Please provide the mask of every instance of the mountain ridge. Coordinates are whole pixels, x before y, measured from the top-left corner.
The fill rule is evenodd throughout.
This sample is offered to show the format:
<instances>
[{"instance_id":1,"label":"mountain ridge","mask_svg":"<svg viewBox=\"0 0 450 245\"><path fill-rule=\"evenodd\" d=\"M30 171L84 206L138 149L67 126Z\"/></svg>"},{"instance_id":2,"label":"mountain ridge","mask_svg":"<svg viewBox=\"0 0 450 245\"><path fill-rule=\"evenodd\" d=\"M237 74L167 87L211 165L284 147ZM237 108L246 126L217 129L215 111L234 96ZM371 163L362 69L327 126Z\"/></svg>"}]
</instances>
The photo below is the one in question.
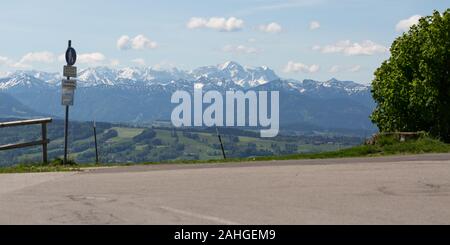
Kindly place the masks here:
<instances>
[{"instance_id":1,"label":"mountain ridge","mask_svg":"<svg viewBox=\"0 0 450 245\"><path fill-rule=\"evenodd\" d=\"M0 92L0 118L27 118L31 117L46 116L44 115L39 113L22 104L22 103L12 96L6 93Z\"/></svg>"},{"instance_id":2,"label":"mountain ridge","mask_svg":"<svg viewBox=\"0 0 450 245\"><path fill-rule=\"evenodd\" d=\"M340 81L334 78L321 82L309 79L305 79L301 81L293 79L285 79L277 75L273 70L266 66L255 67L243 66L236 62L232 61L227 62L213 66L203 66L187 71L174 68L163 70L150 67L136 67L112 68L104 66L86 68L80 71L77 79L80 87L127 85L143 85L162 84L170 82L175 82L180 80L191 81L207 80L212 83L219 84L224 84L224 82L232 82L246 90L272 81L280 79L302 84L305 81L313 81L326 87L331 82L336 83L346 81ZM59 86L63 75L60 73L45 72L33 70L20 70L18 71L6 73L3 77L0 77L0 90L5 90L18 85L13 81L22 80L26 77L40 80L51 86ZM352 82L353 86L362 89L371 87L358 83Z\"/></svg>"},{"instance_id":3,"label":"mountain ridge","mask_svg":"<svg viewBox=\"0 0 450 245\"><path fill-rule=\"evenodd\" d=\"M375 126L369 121L369 116L373 110L374 105L369 86L349 81L340 81L334 78L324 82L308 79L300 80L279 78L269 67L244 67L235 62L228 62L214 66L205 66L189 71L184 71L174 68L170 70L157 70L153 68L129 68L113 69L106 67L88 68L80 71L78 79L78 87L75 94L75 106L71 108L71 118L82 121L129 122L138 123L170 119L171 112L176 105L171 103L171 96L175 91L180 90L192 93L195 84L202 83L203 91L216 90L223 94L230 90L249 90L280 91L280 125L306 125L312 124L322 128L340 128L373 130ZM61 117L63 112L60 102L61 90L60 85L61 75L57 73L48 73L36 71L20 71L11 74L7 77L0 78L0 90L13 96L26 106L35 111Z\"/></svg>"}]
</instances>

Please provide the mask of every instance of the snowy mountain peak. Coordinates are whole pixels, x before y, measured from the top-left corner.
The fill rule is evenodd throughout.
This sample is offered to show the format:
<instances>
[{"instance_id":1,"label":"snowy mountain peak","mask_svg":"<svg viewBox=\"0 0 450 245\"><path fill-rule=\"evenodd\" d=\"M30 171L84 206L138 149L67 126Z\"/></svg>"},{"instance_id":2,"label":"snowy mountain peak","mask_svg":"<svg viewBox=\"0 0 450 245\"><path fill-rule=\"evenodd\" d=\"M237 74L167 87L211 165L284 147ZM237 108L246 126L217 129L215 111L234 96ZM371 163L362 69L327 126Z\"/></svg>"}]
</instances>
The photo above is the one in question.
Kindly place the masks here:
<instances>
[{"instance_id":1,"label":"snowy mountain peak","mask_svg":"<svg viewBox=\"0 0 450 245\"><path fill-rule=\"evenodd\" d=\"M109 68L107 67L98 67L94 68L88 68L81 71L78 75L78 79L80 86L86 87L90 86L107 85L114 86L117 79L117 71Z\"/></svg>"},{"instance_id":2,"label":"snowy mountain peak","mask_svg":"<svg viewBox=\"0 0 450 245\"><path fill-rule=\"evenodd\" d=\"M244 69L239 63L232 61L228 61L224 63L217 66L222 70L244 70Z\"/></svg>"},{"instance_id":3,"label":"snowy mountain peak","mask_svg":"<svg viewBox=\"0 0 450 245\"><path fill-rule=\"evenodd\" d=\"M7 77L3 78L0 79L0 90L6 90L10 88L16 87L31 88L38 88L47 86L53 81L49 80L46 82L33 76L33 74L25 71L18 71L11 74Z\"/></svg>"},{"instance_id":4,"label":"snowy mountain peak","mask_svg":"<svg viewBox=\"0 0 450 245\"><path fill-rule=\"evenodd\" d=\"M271 70L267 67L258 67L254 68L246 67L245 68L238 63L233 61L229 61L222 64L215 66L206 66L198 68L190 72L196 79L207 79L211 81L216 84L221 84L225 81L225 84L232 83L247 89L257 86L279 79L275 72Z\"/></svg>"},{"instance_id":5,"label":"snowy mountain peak","mask_svg":"<svg viewBox=\"0 0 450 245\"><path fill-rule=\"evenodd\" d=\"M117 74L118 78L123 79L136 80L140 77L141 73L141 71L137 69L128 67L126 68L120 69Z\"/></svg>"},{"instance_id":6,"label":"snowy mountain peak","mask_svg":"<svg viewBox=\"0 0 450 245\"><path fill-rule=\"evenodd\" d=\"M0 79L3 78L10 76L12 73L10 72L1 72L0 70Z\"/></svg>"}]
</instances>

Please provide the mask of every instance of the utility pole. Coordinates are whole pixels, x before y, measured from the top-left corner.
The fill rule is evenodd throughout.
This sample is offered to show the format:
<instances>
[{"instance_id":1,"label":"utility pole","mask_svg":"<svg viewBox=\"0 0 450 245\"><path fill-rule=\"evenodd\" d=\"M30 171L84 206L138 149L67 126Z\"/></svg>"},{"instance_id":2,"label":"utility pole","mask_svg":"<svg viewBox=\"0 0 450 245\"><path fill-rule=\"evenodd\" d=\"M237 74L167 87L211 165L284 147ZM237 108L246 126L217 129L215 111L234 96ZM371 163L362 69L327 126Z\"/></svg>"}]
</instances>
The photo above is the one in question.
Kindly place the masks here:
<instances>
[{"instance_id":1,"label":"utility pole","mask_svg":"<svg viewBox=\"0 0 450 245\"><path fill-rule=\"evenodd\" d=\"M216 132L220 143L223 156L224 159L226 159L226 155L225 152L224 147L221 136L217 127L216 128Z\"/></svg>"},{"instance_id":2,"label":"utility pole","mask_svg":"<svg viewBox=\"0 0 450 245\"><path fill-rule=\"evenodd\" d=\"M77 69L74 65L77 58L75 49L71 45L71 39L68 42L68 47L66 52L65 57L67 64L64 68L63 75L68 79L63 79L62 84L62 105L65 106L65 129L64 133L65 137L64 144L64 164L67 164L68 140L69 111L69 106L72 106L74 101L74 92L76 88L76 80L71 80L71 77L76 79L77 75Z\"/></svg>"},{"instance_id":3,"label":"utility pole","mask_svg":"<svg viewBox=\"0 0 450 245\"><path fill-rule=\"evenodd\" d=\"M98 152L97 137L96 128L96 124L94 120L93 126L94 134L95 147L96 161L97 166L99 163Z\"/></svg>"}]
</instances>

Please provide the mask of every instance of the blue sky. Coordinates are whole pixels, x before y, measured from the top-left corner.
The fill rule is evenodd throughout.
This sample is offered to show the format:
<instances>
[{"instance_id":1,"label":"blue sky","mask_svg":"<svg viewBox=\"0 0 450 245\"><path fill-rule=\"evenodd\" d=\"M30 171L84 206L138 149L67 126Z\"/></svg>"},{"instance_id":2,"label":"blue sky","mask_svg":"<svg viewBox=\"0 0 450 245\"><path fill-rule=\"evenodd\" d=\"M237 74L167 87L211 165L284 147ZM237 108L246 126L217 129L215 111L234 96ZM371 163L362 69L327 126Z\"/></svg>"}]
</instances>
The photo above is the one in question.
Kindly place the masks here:
<instances>
[{"instance_id":1,"label":"blue sky","mask_svg":"<svg viewBox=\"0 0 450 245\"><path fill-rule=\"evenodd\" d=\"M190 69L205 65L213 65L232 60L248 66L269 66L284 78L328 80L333 77L344 80L352 80L363 83L370 83L374 71L389 55L388 49L393 40L417 20L417 16L430 15L434 9L442 11L450 7L450 0L258 0L198 0L194 1L92 0L62 1L50 0L31 1L20 0L2 0L0 4L0 72L28 69L60 72L64 63L61 57L67 47L67 40L71 39L79 55L78 67L105 66L119 67L132 66L151 66L162 69L175 66L182 69Z\"/></svg>"}]
</instances>

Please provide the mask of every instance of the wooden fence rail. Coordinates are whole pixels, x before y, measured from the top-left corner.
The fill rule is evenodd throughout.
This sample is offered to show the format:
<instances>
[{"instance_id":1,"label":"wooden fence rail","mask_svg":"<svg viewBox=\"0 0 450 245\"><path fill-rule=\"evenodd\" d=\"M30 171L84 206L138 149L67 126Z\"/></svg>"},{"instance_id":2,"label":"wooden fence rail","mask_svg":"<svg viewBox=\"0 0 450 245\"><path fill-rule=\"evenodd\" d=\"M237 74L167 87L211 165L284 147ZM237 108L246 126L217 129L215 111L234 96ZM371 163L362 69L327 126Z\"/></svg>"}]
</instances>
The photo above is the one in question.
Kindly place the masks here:
<instances>
[{"instance_id":1,"label":"wooden fence rail","mask_svg":"<svg viewBox=\"0 0 450 245\"><path fill-rule=\"evenodd\" d=\"M48 156L47 158L48 152L47 147L50 141L47 137L47 124L52 122L52 118L43 118L41 119L37 119L17 121L5 122L0 122L0 128L12 127L30 125L41 124L41 129L42 135L41 140L30 142L2 145L0 147L0 151L34 146L38 145L42 145L42 157L43 163L48 163Z\"/></svg>"}]
</instances>

